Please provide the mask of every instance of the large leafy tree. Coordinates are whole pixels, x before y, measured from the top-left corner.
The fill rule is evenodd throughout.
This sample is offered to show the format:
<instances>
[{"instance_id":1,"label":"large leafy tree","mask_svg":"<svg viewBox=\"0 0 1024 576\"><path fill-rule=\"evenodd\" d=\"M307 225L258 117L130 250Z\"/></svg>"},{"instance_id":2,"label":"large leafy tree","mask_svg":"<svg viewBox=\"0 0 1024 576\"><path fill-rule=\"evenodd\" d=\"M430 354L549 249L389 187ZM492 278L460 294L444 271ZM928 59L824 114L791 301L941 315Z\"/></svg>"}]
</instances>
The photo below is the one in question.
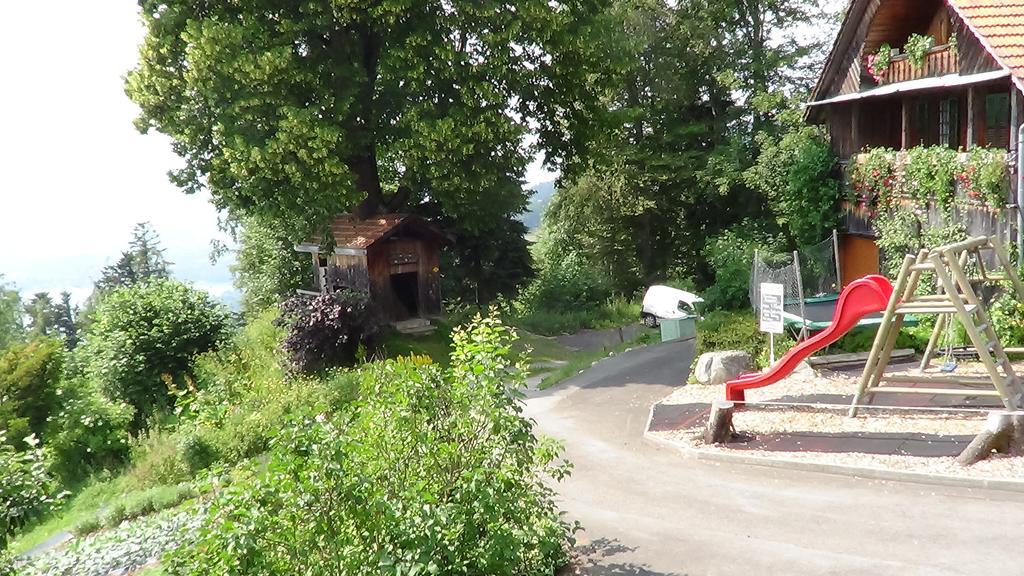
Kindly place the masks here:
<instances>
[{"instance_id":1,"label":"large leafy tree","mask_svg":"<svg viewBox=\"0 0 1024 576\"><path fill-rule=\"evenodd\" d=\"M357 208L363 214L407 209L427 199L440 203L448 214L466 223L475 219L508 220L513 214L494 212L492 199L520 178L532 150L522 144L531 125L554 163L569 155L577 143L570 128L585 121L593 102L585 63L593 58L589 32L603 0L384 0L376 2L262 0L253 2L162 0L139 0L148 34L141 47L139 66L127 76L127 92L143 111L136 124L143 131L155 129L170 136L186 167L172 173L172 179L188 193L208 187L217 206L282 221L297 229L323 224L331 213Z\"/></svg>"},{"instance_id":2,"label":"large leafy tree","mask_svg":"<svg viewBox=\"0 0 1024 576\"><path fill-rule=\"evenodd\" d=\"M726 228L751 219L775 222L762 187L751 187L745 173L760 155L760 147L782 132L796 95L807 86L806 55L819 44L800 32L814 27L820 13L818 0L780 3L774 0L726 0L714 3L653 0L620 0L608 14L609 34L602 40L610 57L602 118L605 126L590 143L590 154L569 166L545 222L555 254L579 253L613 278L619 291L630 292L648 282L672 276L692 277L704 286L714 279L704 256L706 241Z\"/></svg>"}]
</instances>

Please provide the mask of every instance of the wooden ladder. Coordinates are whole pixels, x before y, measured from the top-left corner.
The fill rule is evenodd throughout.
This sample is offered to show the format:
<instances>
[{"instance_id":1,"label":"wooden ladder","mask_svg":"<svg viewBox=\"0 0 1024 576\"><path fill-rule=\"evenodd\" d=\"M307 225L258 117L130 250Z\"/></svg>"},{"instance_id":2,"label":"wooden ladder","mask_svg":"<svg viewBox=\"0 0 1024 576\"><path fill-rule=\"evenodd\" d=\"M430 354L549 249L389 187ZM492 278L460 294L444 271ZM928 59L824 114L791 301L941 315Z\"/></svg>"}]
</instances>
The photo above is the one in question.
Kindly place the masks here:
<instances>
[{"instance_id":1,"label":"wooden ladder","mask_svg":"<svg viewBox=\"0 0 1024 576\"><path fill-rule=\"evenodd\" d=\"M1013 368L965 269L971 255L979 255L983 247L994 247L1007 279L1019 290L1020 283L999 244L986 237L978 237L962 242L930 250L922 250L915 256L906 256L877 333L849 413L855 417L860 404L871 399L876 393L913 393L934 395L985 396L999 397L1008 409L1015 410L1022 405L1021 383ZM938 318L925 357L933 355L941 330L954 314L962 324L986 369L988 376L930 375L884 375L906 314L937 314ZM923 275L933 273L938 283L937 294L914 296ZM882 381L896 383L927 383L953 385L961 388L938 388L881 386ZM994 389L984 390L977 387L989 387Z\"/></svg>"}]
</instances>

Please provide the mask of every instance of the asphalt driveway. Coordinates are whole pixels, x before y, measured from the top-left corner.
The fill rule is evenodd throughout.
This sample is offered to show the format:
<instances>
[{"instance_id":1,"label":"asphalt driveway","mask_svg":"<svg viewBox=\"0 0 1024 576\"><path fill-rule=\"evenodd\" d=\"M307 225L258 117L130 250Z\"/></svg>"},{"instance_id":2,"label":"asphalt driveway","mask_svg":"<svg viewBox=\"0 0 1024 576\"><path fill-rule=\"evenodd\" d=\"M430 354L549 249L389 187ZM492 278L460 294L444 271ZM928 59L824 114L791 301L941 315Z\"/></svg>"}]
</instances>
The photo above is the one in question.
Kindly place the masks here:
<instances>
[{"instance_id":1,"label":"asphalt driveway","mask_svg":"<svg viewBox=\"0 0 1024 576\"><path fill-rule=\"evenodd\" d=\"M649 444L642 438L650 405L684 382L694 354L693 340L646 347L603 360L591 369L551 389L529 393L526 414L535 419L541 432L562 439L574 468L573 476L559 487L563 508L586 528L579 536L583 574L609 576L733 574L866 574L1024 574L1024 558L1019 551L1024 520L1024 494L889 482L751 466L721 464L688 459L674 451Z\"/></svg>"}]
</instances>

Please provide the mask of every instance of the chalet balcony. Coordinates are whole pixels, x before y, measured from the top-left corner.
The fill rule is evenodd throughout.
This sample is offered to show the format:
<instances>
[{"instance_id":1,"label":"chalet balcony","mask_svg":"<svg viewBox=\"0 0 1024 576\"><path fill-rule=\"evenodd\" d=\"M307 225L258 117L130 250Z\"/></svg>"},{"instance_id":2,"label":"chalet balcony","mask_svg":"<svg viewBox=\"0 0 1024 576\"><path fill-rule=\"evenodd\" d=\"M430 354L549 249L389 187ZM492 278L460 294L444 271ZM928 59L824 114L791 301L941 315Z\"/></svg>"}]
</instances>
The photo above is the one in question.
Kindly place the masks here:
<instances>
[{"instance_id":1,"label":"chalet balcony","mask_svg":"<svg viewBox=\"0 0 1024 576\"><path fill-rule=\"evenodd\" d=\"M847 186L847 196L842 205L845 216L845 229L853 234L874 235L873 220L878 210L900 206L916 212L922 220L935 227L949 221L963 223L971 234L997 235L1008 239L1018 208L1015 202L1015 153L989 149L977 149L972 152L957 152L939 147L918 147L908 150L880 150L857 154L841 164ZM944 171L949 178L943 186L930 175ZM927 183L916 181L921 177L928 179Z\"/></svg>"},{"instance_id":2,"label":"chalet balcony","mask_svg":"<svg viewBox=\"0 0 1024 576\"><path fill-rule=\"evenodd\" d=\"M890 84L930 77L937 77L951 74L955 74L959 71L957 54L949 44L934 47L926 54L924 63L918 68L914 68L907 54L902 54L892 57L889 67L883 75L880 84Z\"/></svg>"}]
</instances>

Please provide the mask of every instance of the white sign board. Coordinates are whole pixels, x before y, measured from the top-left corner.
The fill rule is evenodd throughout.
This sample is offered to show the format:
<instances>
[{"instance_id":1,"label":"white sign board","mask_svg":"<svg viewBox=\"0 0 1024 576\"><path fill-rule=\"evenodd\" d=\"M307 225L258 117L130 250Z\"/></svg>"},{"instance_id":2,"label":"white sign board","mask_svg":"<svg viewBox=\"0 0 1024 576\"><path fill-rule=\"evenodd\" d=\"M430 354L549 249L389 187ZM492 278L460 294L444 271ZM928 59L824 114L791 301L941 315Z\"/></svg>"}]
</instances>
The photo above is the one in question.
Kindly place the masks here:
<instances>
[{"instance_id":1,"label":"white sign board","mask_svg":"<svg viewBox=\"0 0 1024 576\"><path fill-rule=\"evenodd\" d=\"M784 285L771 283L761 283L760 288L759 319L761 331L776 334L780 334L784 332L783 317L784 291Z\"/></svg>"}]
</instances>

